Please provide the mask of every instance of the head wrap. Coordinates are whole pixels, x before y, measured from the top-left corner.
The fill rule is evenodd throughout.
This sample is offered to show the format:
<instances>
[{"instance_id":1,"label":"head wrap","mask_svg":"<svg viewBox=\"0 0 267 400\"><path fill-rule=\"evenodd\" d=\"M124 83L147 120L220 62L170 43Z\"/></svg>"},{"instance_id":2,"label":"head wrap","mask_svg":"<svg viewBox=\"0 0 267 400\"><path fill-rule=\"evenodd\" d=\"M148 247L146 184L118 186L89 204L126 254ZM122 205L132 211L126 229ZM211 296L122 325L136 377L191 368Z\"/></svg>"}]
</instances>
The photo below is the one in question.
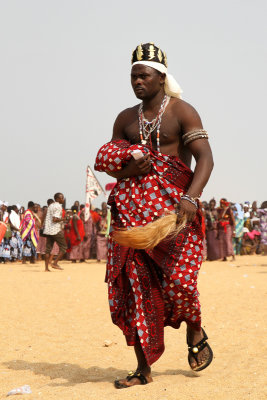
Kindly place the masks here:
<instances>
[{"instance_id":1,"label":"head wrap","mask_svg":"<svg viewBox=\"0 0 267 400\"><path fill-rule=\"evenodd\" d=\"M234 213L237 217L239 219L243 219L244 215L244 211L242 209L241 205L239 203L235 203L236 212L235 210Z\"/></svg>"},{"instance_id":2,"label":"head wrap","mask_svg":"<svg viewBox=\"0 0 267 400\"><path fill-rule=\"evenodd\" d=\"M230 203L225 200L226 199L221 199L220 202L220 206L223 207L224 206L229 207Z\"/></svg>"},{"instance_id":3,"label":"head wrap","mask_svg":"<svg viewBox=\"0 0 267 400\"><path fill-rule=\"evenodd\" d=\"M6 201L4 201L3 204L4 206L8 207L9 203Z\"/></svg>"},{"instance_id":4,"label":"head wrap","mask_svg":"<svg viewBox=\"0 0 267 400\"><path fill-rule=\"evenodd\" d=\"M16 206L18 209L19 210L20 210L22 206L18 203L17 202Z\"/></svg>"},{"instance_id":5,"label":"head wrap","mask_svg":"<svg viewBox=\"0 0 267 400\"><path fill-rule=\"evenodd\" d=\"M173 97L181 98L182 90L179 85L171 74L168 74L167 66L167 60L166 53L162 51L152 43L140 44L133 52L132 55L132 66L140 64L153 68L162 73L166 74L164 90L167 95Z\"/></svg>"}]
</instances>

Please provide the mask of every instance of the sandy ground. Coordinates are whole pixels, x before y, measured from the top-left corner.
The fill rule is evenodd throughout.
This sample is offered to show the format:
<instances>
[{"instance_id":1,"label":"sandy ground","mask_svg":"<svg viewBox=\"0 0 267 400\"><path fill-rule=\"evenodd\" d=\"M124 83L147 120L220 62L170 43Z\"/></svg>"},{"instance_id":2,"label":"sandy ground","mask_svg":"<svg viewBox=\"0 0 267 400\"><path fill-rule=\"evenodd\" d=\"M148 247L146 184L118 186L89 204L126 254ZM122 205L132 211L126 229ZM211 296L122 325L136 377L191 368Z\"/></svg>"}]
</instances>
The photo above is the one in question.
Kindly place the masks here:
<instances>
[{"instance_id":1,"label":"sandy ground","mask_svg":"<svg viewBox=\"0 0 267 400\"><path fill-rule=\"evenodd\" d=\"M266 349L267 334L266 288L267 256L243 256L232 262L207 262L203 264L199 278L203 318L203 323L210 338L209 342L214 350L215 359L209 368L198 374L191 371L188 366L184 323L179 331L169 328L165 330L166 351L153 368L153 384L117 391L113 386L113 380L124 375L136 366L133 349L126 346L124 338L119 329L111 323L104 280L105 264L88 263L75 265L63 261L64 271L43 272L43 263L32 265L10 264L0 265L0 279L1 283L0 300L1 307L0 320L1 339L0 344L1 359L0 366L0 398L4 398L9 390L25 384L30 384L33 394L22 396L28 399L84 400L89 399L189 400L220 399L234 400L247 399L261 400L267 398L266 381L267 354ZM105 339L114 342L108 347L104 347Z\"/></svg>"}]
</instances>

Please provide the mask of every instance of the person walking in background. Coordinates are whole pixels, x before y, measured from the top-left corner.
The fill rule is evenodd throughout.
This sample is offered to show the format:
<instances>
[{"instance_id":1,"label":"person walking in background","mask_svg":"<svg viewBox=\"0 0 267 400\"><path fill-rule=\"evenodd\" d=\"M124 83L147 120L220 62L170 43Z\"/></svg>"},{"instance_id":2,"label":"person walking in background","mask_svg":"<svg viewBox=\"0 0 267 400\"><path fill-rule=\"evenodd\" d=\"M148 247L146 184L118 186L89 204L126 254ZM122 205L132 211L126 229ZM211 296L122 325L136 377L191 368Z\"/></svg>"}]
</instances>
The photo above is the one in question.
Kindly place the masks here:
<instances>
[{"instance_id":1,"label":"person walking in background","mask_svg":"<svg viewBox=\"0 0 267 400\"><path fill-rule=\"evenodd\" d=\"M49 205L45 219L44 233L46 236L45 266L45 271L50 271L48 267L49 266L50 254L52 250L53 246L56 241L59 247L59 252L54 262L53 261L50 265L55 269L61 270L64 269L57 264L63 257L67 249L67 247L63 231L62 230L62 222L65 220L62 216L62 205L64 202L64 195L58 192L54 196L55 202Z\"/></svg>"}]
</instances>

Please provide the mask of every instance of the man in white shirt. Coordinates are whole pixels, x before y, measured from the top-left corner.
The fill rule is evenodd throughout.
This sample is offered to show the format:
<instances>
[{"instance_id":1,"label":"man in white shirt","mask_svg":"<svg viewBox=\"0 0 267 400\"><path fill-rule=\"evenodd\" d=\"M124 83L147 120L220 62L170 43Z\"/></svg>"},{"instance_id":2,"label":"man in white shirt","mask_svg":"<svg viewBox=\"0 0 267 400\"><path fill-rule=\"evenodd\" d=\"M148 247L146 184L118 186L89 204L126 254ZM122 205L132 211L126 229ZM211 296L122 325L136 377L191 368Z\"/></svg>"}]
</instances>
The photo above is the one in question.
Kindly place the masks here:
<instances>
[{"instance_id":1,"label":"man in white shirt","mask_svg":"<svg viewBox=\"0 0 267 400\"><path fill-rule=\"evenodd\" d=\"M54 198L55 202L51 204L48 208L47 213L45 218L44 229L44 233L47 239L46 241L45 264L45 271L50 271L48 267L49 265L49 260L51 251L55 241L59 247L59 253L55 261L53 262L52 267L56 269L62 270L63 268L58 265L58 261L62 259L67 249L67 246L62 228L62 222L65 220L62 217L62 205L64 202L64 195L61 193L55 193Z\"/></svg>"}]
</instances>

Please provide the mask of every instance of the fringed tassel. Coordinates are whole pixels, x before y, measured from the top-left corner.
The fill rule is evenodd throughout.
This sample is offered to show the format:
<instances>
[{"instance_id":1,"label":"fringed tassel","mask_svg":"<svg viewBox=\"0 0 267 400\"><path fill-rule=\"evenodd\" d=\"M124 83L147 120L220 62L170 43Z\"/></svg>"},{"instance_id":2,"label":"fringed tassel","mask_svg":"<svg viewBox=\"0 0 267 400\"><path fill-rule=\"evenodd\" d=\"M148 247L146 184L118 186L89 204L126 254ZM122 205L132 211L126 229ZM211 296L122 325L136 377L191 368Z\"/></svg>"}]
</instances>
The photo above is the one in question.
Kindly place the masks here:
<instances>
[{"instance_id":1,"label":"fringed tassel","mask_svg":"<svg viewBox=\"0 0 267 400\"><path fill-rule=\"evenodd\" d=\"M169 213L150 223L143 227L137 227L126 230L122 229L113 231L111 235L112 239L118 243L123 246L130 247L136 249L152 249L160 243L164 239L168 237L172 238L178 235L181 230L186 226L187 220L184 215L180 221L177 220L177 214L173 213Z\"/></svg>"}]
</instances>

